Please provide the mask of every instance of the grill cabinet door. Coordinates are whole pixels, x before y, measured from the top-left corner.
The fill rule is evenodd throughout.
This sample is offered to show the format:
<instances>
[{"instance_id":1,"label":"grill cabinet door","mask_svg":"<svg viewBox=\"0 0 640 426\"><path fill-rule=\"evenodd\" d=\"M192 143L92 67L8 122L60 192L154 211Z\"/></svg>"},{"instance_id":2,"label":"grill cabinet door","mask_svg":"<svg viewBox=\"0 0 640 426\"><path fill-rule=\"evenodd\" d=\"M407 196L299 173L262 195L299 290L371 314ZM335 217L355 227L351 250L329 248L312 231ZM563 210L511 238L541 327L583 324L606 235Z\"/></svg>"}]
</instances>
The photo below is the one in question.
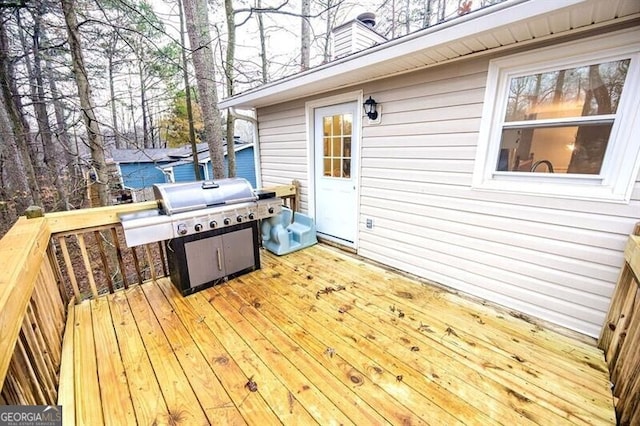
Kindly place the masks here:
<instances>
[{"instance_id":1,"label":"grill cabinet door","mask_svg":"<svg viewBox=\"0 0 640 426\"><path fill-rule=\"evenodd\" d=\"M222 235L224 248L224 265L227 275L229 275L247 268L251 268L255 265L253 233L253 228L245 228Z\"/></svg>"},{"instance_id":2,"label":"grill cabinet door","mask_svg":"<svg viewBox=\"0 0 640 426\"><path fill-rule=\"evenodd\" d=\"M190 287L195 287L212 281L225 275L225 255L223 247L223 236L215 236L188 242L184 244Z\"/></svg>"}]
</instances>

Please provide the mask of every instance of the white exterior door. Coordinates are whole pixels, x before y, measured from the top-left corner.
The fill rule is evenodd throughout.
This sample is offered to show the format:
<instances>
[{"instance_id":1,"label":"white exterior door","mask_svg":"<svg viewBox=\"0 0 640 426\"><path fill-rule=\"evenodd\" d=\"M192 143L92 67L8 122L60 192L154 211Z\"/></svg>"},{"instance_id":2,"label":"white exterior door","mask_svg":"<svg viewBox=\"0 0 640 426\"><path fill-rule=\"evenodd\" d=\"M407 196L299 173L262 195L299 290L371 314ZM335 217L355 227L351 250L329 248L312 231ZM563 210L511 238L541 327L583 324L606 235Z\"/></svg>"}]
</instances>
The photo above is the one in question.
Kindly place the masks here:
<instances>
[{"instance_id":1,"label":"white exterior door","mask_svg":"<svg viewBox=\"0 0 640 426\"><path fill-rule=\"evenodd\" d=\"M317 230L320 235L354 246L357 234L357 201L358 141L359 120L357 114L357 102L352 102L320 108L316 108L314 112L315 202L315 217Z\"/></svg>"}]
</instances>

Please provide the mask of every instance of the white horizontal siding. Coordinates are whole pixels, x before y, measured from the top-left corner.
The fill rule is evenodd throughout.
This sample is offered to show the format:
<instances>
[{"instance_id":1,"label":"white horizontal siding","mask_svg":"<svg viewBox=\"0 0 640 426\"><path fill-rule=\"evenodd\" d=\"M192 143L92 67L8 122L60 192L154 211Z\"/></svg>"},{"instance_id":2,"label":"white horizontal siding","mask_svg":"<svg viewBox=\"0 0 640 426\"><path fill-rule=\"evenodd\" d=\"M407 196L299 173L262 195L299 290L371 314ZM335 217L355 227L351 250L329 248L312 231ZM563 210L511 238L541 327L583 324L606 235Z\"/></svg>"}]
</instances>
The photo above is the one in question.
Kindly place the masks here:
<instances>
[{"instance_id":1,"label":"white horizontal siding","mask_svg":"<svg viewBox=\"0 0 640 426\"><path fill-rule=\"evenodd\" d=\"M400 189L392 191L375 190L377 196L366 196L364 189L362 208L382 206L378 213L389 212L389 220L412 217L411 223L415 231L432 219L447 221L455 225L467 224L488 229L494 232L506 232L505 237L515 240L520 238L525 247L530 247L574 259L580 259L606 266L619 267L620 262L619 253L624 247L625 237L601 231L592 231L564 226L536 223L511 216L507 213L500 215L466 211L463 206L458 206L458 200L451 200L445 207L426 204L423 198L411 193L411 204L407 203L408 194ZM494 207L495 213L502 212ZM482 239L477 243L485 243ZM509 243L504 238L503 243ZM383 214L379 218L386 218Z\"/></svg>"},{"instance_id":2,"label":"white horizontal siding","mask_svg":"<svg viewBox=\"0 0 640 426\"><path fill-rule=\"evenodd\" d=\"M580 314L586 310L581 306L573 302L567 302L551 296L546 296L536 291L524 290L503 281L499 274L487 278L473 270L469 271L455 264L451 266L442 264L433 258L437 253L427 252L422 255L420 265L416 265L415 254L419 247L404 244L391 240L369 235L362 237L361 243L367 243L367 250L359 254L380 262L414 274L425 277L432 281L444 284L463 292L500 304L513 310L526 313L583 333L587 335L595 336L599 334L601 320L597 317L592 321L585 321ZM395 249L391 253L384 248L394 244ZM514 292L523 296L519 297L511 296ZM589 312L594 313L593 309L585 309Z\"/></svg>"},{"instance_id":3,"label":"white horizontal siding","mask_svg":"<svg viewBox=\"0 0 640 426\"><path fill-rule=\"evenodd\" d=\"M290 184L294 180L298 180L303 188L300 199L300 206L303 211L307 211L308 205L308 185L306 128L304 110L304 104L296 103L286 106L277 106L261 109L258 112L260 147L260 163L263 186Z\"/></svg>"},{"instance_id":4,"label":"white horizontal siding","mask_svg":"<svg viewBox=\"0 0 640 426\"><path fill-rule=\"evenodd\" d=\"M472 190L471 186L489 57L429 69L369 83L347 90L362 89L365 97L371 95L382 107L381 124L363 126L361 147L358 254L450 287L593 336L599 334L623 257L623 250L629 233L640 219L640 179L636 184L629 204L620 204ZM263 180L266 184L289 183L293 178L301 181L302 205L306 212L309 198L306 130L304 100L259 109ZM498 45L512 38L520 40L534 37L542 32L542 26L562 26L570 22L582 22L585 18L573 14L548 22L537 22L519 29L486 37L479 42ZM373 219L373 229L366 229L366 219Z\"/></svg>"},{"instance_id":5,"label":"white horizontal siding","mask_svg":"<svg viewBox=\"0 0 640 426\"><path fill-rule=\"evenodd\" d=\"M512 235L509 231L478 227L471 223L453 221L433 214L428 216L420 217L419 224L414 217L402 224L385 219L376 222L376 226L394 231L402 229L404 233L413 233L438 242L449 243L498 256L504 259L513 259L519 263L518 272L534 278L557 276L564 276L567 282L573 281L572 288L582 282L589 283L584 290L608 297L611 287L607 282L617 277L618 267L594 263L584 258L562 257L551 251L540 249L550 245L547 239L522 234ZM376 206L363 206L363 214L379 214L381 208ZM569 248L569 244L554 244L557 253ZM397 212L396 217L406 217L411 213ZM476 245L479 240L483 242L482 246ZM545 270L538 267L544 266Z\"/></svg>"},{"instance_id":6,"label":"white horizontal siding","mask_svg":"<svg viewBox=\"0 0 640 426\"><path fill-rule=\"evenodd\" d=\"M634 223L640 220L640 203L636 196L628 205L473 191L471 184L486 78L487 60L477 60L464 64L420 72L364 87L366 92L382 105L382 124L363 128L359 250L362 255L472 294L594 336L598 335L622 260L622 251ZM492 36L481 41L486 44L508 42ZM366 219L373 219L374 229L366 229Z\"/></svg>"},{"instance_id":7,"label":"white horizontal siding","mask_svg":"<svg viewBox=\"0 0 640 426\"><path fill-rule=\"evenodd\" d=\"M470 191L466 188L455 186L444 187L431 184L431 171L448 171L468 174L472 173L473 160L456 161L424 160L420 161L404 160L395 160L392 167L388 167L388 162L384 159L369 159L363 158L364 178L380 178L377 182L369 184L373 187L386 184L407 187L414 184L419 186L419 192L423 194L429 194L440 197L449 197L484 202L487 198L486 193L481 191ZM634 192L636 195L629 204L604 203L595 201L581 200L575 200L570 203L560 198L539 198L513 193L498 193L492 194L492 203L498 203L502 205L516 205L547 209L572 213L579 212L600 218L608 215L619 218L637 219L640 208L640 183Z\"/></svg>"}]
</instances>

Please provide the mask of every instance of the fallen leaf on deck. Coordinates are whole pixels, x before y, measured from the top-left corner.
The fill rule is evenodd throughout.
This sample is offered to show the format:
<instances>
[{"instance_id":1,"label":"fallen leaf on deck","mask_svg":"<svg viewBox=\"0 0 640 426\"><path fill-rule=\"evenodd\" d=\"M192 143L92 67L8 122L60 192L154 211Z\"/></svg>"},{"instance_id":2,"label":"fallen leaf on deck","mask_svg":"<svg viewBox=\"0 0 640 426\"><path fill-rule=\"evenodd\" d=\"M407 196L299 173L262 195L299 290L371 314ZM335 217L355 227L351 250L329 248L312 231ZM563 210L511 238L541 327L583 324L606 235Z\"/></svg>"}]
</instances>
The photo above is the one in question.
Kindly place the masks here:
<instances>
[{"instance_id":1,"label":"fallen leaf on deck","mask_svg":"<svg viewBox=\"0 0 640 426\"><path fill-rule=\"evenodd\" d=\"M252 392L256 392L258 390L258 386L256 382L253 380L253 376L251 376L245 385L246 388Z\"/></svg>"}]
</instances>

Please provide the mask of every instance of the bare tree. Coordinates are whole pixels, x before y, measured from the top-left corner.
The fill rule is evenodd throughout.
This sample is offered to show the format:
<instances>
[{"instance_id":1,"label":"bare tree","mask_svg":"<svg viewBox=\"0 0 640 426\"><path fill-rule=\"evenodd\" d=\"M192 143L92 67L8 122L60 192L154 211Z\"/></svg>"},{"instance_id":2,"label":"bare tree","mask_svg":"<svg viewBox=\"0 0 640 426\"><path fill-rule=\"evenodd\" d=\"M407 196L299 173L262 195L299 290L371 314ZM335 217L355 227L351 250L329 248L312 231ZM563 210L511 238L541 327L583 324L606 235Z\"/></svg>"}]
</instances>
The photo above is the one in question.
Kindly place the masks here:
<instances>
[{"instance_id":1,"label":"bare tree","mask_svg":"<svg viewBox=\"0 0 640 426\"><path fill-rule=\"evenodd\" d=\"M59 200L52 199L53 210L61 208L66 210L70 208L68 193L63 181L64 173L60 164L60 157L53 140L53 132L51 128L46 104L48 100L45 93L44 73L42 69L42 55L41 51L42 33L42 18L44 14L44 6L41 2L37 2L33 11L33 22L31 38L31 43L27 42L21 22L19 10L15 14L19 30L18 31L24 53L23 57L28 76L32 105L35 113L37 128L37 136L36 141L40 142L42 149L42 161L36 157L36 168L41 168L39 175L43 185L47 182L53 182Z\"/></svg>"},{"instance_id":2,"label":"bare tree","mask_svg":"<svg viewBox=\"0 0 640 426\"><path fill-rule=\"evenodd\" d=\"M183 5L187 21L187 30L189 37L195 74L197 83L205 130L205 139L208 143L214 178L219 179L224 177L224 163L221 121L217 103L216 83L212 44L209 28L208 11L206 0L184 0Z\"/></svg>"},{"instance_id":3,"label":"bare tree","mask_svg":"<svg viewBox=\"0 0 640 426\"><path fill-rule=\"evenodd\" d=\"M115 78L116 68L118 65L117 57L119 36L116 32L112 32L110 36L108 36L105 51L107 58L107 68L110 96L110 102L112 123L111 123L114 134L114 141L116 149L120 149L123 147L121 134L119 130L117 114L117 100L115 88Z\"/></svg>"},{"instance_id":4,"label":"bare tree","mask_svg":"<svg viewBox=\"0 0 640 426\"><path fill-rule=\"evenodd\" d=\"M301 13L301 57L300 61L301 67L299 68L303 71L309 68L310 64L310 26L309 17L311 10L311 0L302 0Z\"/></svg>"},{"instance_id":5,"label":"bare tree","mask_svg":"<svg viewBox=\"0 0 640 426\"><path fill-rule=\"evenodd\" d=\"M10 120L6 110L2 92L0 90L0 235L4 234L16 219L20 213L24 211L29 204L24 195L29 193L28 189L25 185L26 181L24 174L24 168L15 147L15 140Z\"/></svg>"},{"instance_id":6,"label":"bare tree","mask_svg":"<svg viewBox=\"0 0 640 426\"><path fill-rule=\"evenodd\" d=\"M94 105L83 54L82 45L79 33L74 0L60 0L64 14L73 67L83 119L85 124L92 161L92 166L95 171L95 182L101 205L105 206L110 204L110 200L108 182L109 178L105 158L103 137L100 131Z\"/></svg>"},{"instance_id":7,"label":"bare tree","mask_svg":"<svg viewBox=\"0 0 640 426\"><path fill-rule=\"evenodd\" d=\"M234 93L234 70L236 39L236 32L235 15L232 0L225 0L225 11L227 27L227 45L225 67L226 87L227 91L226 96L231 97ZM229 113L226 116L226 136L228 176L233 178L236 174L235 145L235 119L233 115Z\"/></svg>"},{"instance_id":8,"label":"bare tree","mask_svg":"<svg viewBox=\"0 0 640 426\"><path fill-rule=\"evenodd\" d=\"M64 151L64 158L67 166L67 170L70 170L70 176L72 183L82 178L80 171L78 147L71 141L68 131L68 127L65 118L64 106L61 101L62 97L58 88L52 62L50 57L44 56L46 78L48 82L51 99L54 108L55 124L55 136L60 143L61 147ZM43 30L42 36L43 42L49 42Z\"/></svg>"},{"instance_id":9,"label":"bare tree","mask_svg":"<svg viewBox=\"0 0 640 426\"><path fill-rule=\"evenodd\" d=\"M573 150L567 172L569 173L592 174L599 174L606 149L611 129L608 125L600 125L598 126L579 126L576 136ZM585 95L582 112L581 116L587 116L595 100L596 109L595 114L600 115L611 114L612 110L612 101L611 96L601 76L598 63L589 67L588 79L589 83Z\"/></svg>"},{"instance_id":10,"label":"bare tree","mask_svg":"<svg viewBox=\"0 0 640 426\"><path fill-rule=\"evenodd\" d=\"M189 81L188 64L187 60L186 49L181 49L183 71L183 75L185 90L186 105L189 131L189 138L192 151L194 174L196 180L202 180L199 164L198 157L197 143L195 131L190 82ZM184 14L181 0L178 0L180 27L180 35L181 45L186 46L184 33L185 29Z\"/></svg>"},{"instance_id":11,"label":"bare tree","mask_svg":"<svg viewBox=\"0 0 640 426\"><path fill-rule=\"evenodd\" d=\"M261 80L264 85L269 81L268 71L267 50L266 46L265 29L263 18L263 14L257 14L258 27L259 35L260 47L261 69ZM260 9L262 8L262 4L261 0L256 0L256 7Z\"/></svg>"},{"instance_id":12,"label":"bare tree","mask_svg":"<svg viewBox=\"0 0 640 426\"><path fill-rule=\"evenodd\" d=\"M9 52L6 24L6 20L2 19L0 22L0 85L2 89L2 100L10 121L13 132L13 136L24 166L26 170L27 180L29 191L29 203L38 205L42 204L35 172L30 152L28 147L29 143L29 128L19 105L19 97L15 85L15 78L14 71Z\"/></svg>"}]
</instances>

